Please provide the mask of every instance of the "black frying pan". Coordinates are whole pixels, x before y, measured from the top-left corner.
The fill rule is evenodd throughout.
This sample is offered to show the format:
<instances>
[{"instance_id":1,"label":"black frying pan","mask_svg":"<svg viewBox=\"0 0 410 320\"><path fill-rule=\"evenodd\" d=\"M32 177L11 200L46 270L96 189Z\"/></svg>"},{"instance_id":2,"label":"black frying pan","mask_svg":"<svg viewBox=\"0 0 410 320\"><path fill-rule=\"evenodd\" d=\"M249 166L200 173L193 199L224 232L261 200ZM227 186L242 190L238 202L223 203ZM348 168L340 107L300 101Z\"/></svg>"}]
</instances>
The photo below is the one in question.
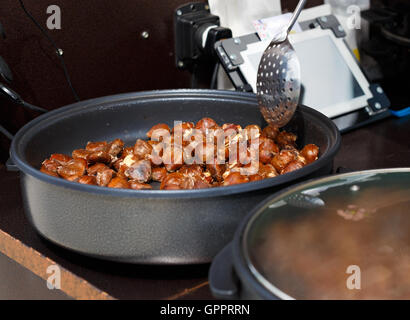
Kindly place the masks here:
<instances>
[{"instance_id":1,"label":"black frying pan","mask_svg":"<svg viewBox=\"0 0 410 320\"><path fill-rule=\"evenodd\" d=\"M57 244L84 254L100 258L124 262L155 264L184 264L207 263L230 241L238 224L250 209L277 190L297 181L330 173L333 165L333 159L340 146L340 134L331 120L311 108L300 106L293 120L286 129L298 134L298 144L316 143L320 148L320 158L315 162L299 170L270 179L239 185L198 190L177 190L173 191L112 189L75 183L43 174L38 170L42 161L52 153L63 153L70 154L72 150L84 145L89 141L109 140L120 138L132 146L137 138L145 138L145 134L152 125L162 122L171 126L175 120L188 121L197 121L204 117L211 117L221 124L228 122L238 123L244 126L250 124L266 125L257 107L255 95L251 94L226 91L196 90L173 90L123 94L84 101L46 113L27 124L14 137L10 152L12 161L21 173L22 191L26 212L34 227L41 235Z\"/></svg>"}]
</instances>

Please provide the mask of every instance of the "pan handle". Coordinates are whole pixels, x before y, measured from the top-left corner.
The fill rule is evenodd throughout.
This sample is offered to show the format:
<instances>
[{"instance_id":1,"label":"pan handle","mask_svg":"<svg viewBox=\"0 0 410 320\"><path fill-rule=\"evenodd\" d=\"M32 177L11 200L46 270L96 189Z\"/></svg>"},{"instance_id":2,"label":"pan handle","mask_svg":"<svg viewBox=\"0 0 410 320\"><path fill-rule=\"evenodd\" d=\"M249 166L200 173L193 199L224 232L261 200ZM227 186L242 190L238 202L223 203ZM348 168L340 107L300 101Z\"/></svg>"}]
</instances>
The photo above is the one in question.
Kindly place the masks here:
<instances>
[{"instance_id":1,"label":"pan handle","mask_svg":"<svg viewBox=\"0 0 410 320\"><path fill-rule=\"evenodd\" d=\"M6 162L6 167L7 171L17 172L20 171L17 165L15 164L14 163L11 159L10 157Z\"/></svg>"},{"instance_id":2,"label":"pan handle","mask_svg":"<svg viewBox=\"0 0 410 320\"><path fill-rule=\"evenodd\" d=\"M215 257L210 268L209 273L209 285L212 293L215 298L220 299L224 299L231 300L239 298L239 281L236 276L233 265L232 248L232 244L230 243Z\"/></svg>"}]
</instances>

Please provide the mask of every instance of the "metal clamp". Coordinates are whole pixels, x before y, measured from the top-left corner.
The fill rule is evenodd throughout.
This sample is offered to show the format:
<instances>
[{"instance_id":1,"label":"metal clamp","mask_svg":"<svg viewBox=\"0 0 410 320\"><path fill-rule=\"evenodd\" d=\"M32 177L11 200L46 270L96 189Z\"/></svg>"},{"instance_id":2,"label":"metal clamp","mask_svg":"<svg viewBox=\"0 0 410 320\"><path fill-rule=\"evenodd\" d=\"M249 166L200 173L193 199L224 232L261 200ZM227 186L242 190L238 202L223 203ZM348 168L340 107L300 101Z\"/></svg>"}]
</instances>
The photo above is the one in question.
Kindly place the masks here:
<instances>
[{"instance_id":1,"label":"metal clamp","mask_svg":"<svg viewBox=\"0 0 410 320\"><path fill-rule=\"evenodd\" d=\"M316 19L317 23L319 24L322 29L328 29L332 30L332 31L337 38L342 38L346 37L346 33L344 29L338 20L334 15L326 15L328 16L323 16Z\"/></svg>"},{"instance_id":2,"label":"metal clamp","mask_svg":"<svg viewBox=\"0 0 410 320\"><path fill-rule=\"evenodd\" d=\"M256 33L253 33L240 37L228 39L222 42L221 45L229 58L232 64L232 65L236 66L240 65L244 63L241 53L241 51L245 51L247 49L247 45L261 41Z\"/></svg>"},{"instance_id":3,"label":"metal clamp","mask_svg":"<svg viewBox=\"0 0 410 320\"><path fill-rule=\"evenodd\" d=\"M247 35L216 42L215 45L215 50L223 67L234 86L237 91L247 92L251 92L253 91L251 86L246 80L239 69L239 66L244 63L244 61L241 52L246 50L248 45L254 43L261 41L256 33L251 34Z\"/></svg>"},{"instance_id":4,"label":"metal clamp","mask_svg":"<svg viewBox=\"0 0 410 320\"><path fill-rule=\"evenodd\" d=\"M370 84L369 88L374 98L368 99L368 106L365 110L371 115L383 112L387 110L391 105L391 103L387 96L385 95L384 91L379 84Z\"/></svg>"}]
</instances>

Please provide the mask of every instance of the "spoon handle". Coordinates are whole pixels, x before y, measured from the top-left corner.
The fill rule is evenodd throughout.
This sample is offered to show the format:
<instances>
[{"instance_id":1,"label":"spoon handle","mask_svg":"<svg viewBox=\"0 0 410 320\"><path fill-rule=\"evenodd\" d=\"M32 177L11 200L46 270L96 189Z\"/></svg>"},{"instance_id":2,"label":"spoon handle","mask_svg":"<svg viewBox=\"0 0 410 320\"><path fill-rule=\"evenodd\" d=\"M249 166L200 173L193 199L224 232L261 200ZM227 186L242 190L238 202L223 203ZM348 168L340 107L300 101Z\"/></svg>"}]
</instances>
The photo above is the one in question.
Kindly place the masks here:
<instances>
[{"instance_id":1,"label":"spoon handle","mask_svg":"<svg viewBox=\"0 0 410 320\"><path fill-rule=\"evenodd\" d=\"M300 0L297 6L289 23L287 30L287 34L289 34L289 33L292 29L305 5L307 0Z\"/></svg>"}]
</instances>

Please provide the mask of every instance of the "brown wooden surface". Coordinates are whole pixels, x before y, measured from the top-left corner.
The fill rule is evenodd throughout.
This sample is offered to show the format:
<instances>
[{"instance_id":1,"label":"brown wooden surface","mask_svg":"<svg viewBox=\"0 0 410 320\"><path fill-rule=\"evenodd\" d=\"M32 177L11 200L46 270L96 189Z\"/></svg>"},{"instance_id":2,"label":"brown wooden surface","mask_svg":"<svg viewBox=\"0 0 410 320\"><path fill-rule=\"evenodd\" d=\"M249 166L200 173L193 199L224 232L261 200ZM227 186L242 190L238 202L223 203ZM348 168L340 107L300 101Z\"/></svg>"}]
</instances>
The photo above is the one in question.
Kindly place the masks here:
<instances>
[{"instance_id":1,"label":"brown wooden surface","mask_svg":"<svg viewBox=\"0 0 410 320\"><path fill-rule=\"evenodd\" d=\"M17 299L42 300L48 299L59 300L66 300L71 299L65 293L57 289L49 290L46 285L46 281L35 274L4 254L0 253L0 300L13 300Z\"/></svg>"},{"instance_id":2,"label":"brown wooden surface","mask_svg":"<svg viewBox=\"0 0 410 320\"><path fill-rule=\"evenodd\" d=\"M57 297L61 296L74 299L89 300L112 300L113 298L103 291L93 286L85 280L77 276L63 267L59 266L56 262L30 247L26 245L19 240L0 230L0 296L7 298L11 294L16 297L21 289L24 298L28 292L35 292L37 287L40 294L43 293L45 298L54 299L53 296L58 292ZM49 269L49 267L58 268L59 285L61 289L51 290L47 296L47 280L54 281L48 278L57 271L54 269ZM28 278L27 290L24 289L24 280L15 281L19 273L21 273L24 278ZM18 265L18 270L11 272L13 265ZM13 263L7 263L3 256L7 257ZM19 283L13 289L13 282ZM18 272L23 269L26 272ZM1 288L1 286L6 286L6 288Z\"/></svg>"},{"instance_id":3,"label":"brown wooden surface","mask_svg":"<svg viewBox=\"0 0 410 320\"><path fill-rule=\"evenodd\" d=\"M96 260L79 255L57 247L42 239L36 234L24 215L21 198L18 174L9 172L1 165L0 170L0 229L6 232L78 276L86 280L91 284L104 291L115 298L124 299L205 299L212 298L207 283L207 274L209 265L178 267L165 267L139 266L113 263ZM410 117L400 119L392 118L343 135L342 147L335 160L335 168L344 167L355 170L371 169L393 167L410 167L410 148L409 144L410 130Z\"/></svg>"}]
</instances>

